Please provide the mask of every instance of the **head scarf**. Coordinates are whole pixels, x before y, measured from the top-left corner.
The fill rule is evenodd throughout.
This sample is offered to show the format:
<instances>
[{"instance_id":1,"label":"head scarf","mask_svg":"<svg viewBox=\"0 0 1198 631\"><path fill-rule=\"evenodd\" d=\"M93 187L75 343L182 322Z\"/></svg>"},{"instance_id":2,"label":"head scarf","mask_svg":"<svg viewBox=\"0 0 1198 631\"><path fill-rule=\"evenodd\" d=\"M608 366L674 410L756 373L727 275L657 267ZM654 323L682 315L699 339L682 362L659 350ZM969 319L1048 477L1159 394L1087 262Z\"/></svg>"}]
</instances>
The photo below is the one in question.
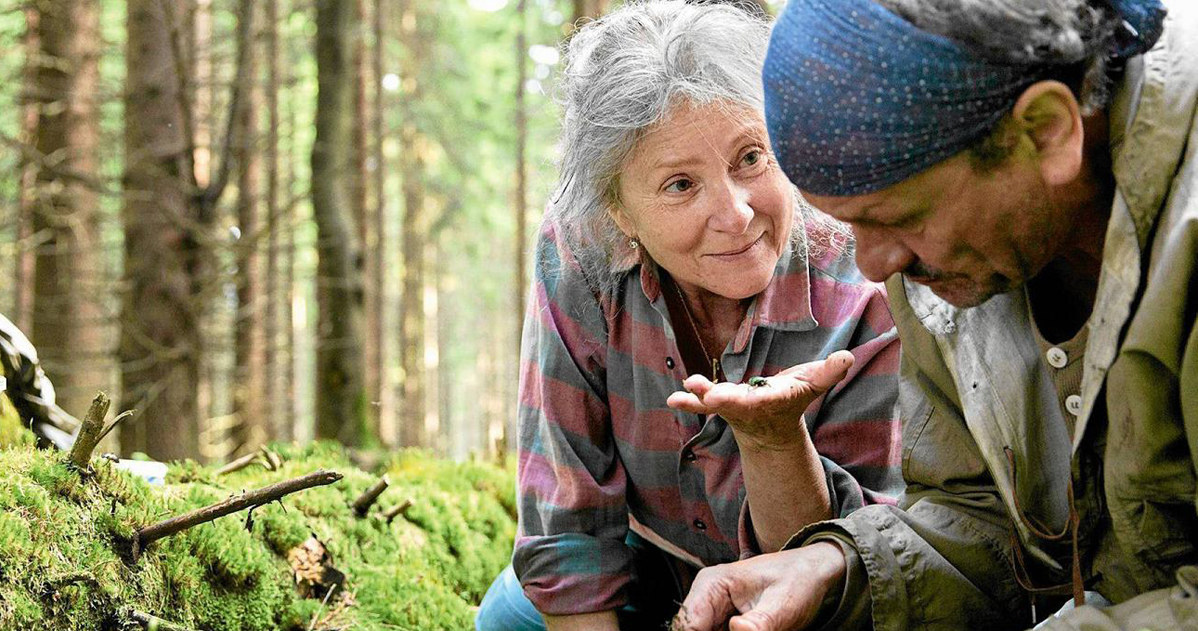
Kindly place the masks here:
<instances>
[{"instance_id":1,"label":"head scarf","mask_svg":"<svg viewBox=\"0 0 1198 631\"><path fill-rule=\"evenodd\" d=\"M876 191L910 177L971 146L1001 120L1027 86L1050 75L1060 67L992 61L969 52L950 39L921 30L872 0L790 0L774 27L763 72L766 120L773 149L788 177L803 191L825 195L852 195ZM1112 8L1124 17L1125 32L1115 39L1112 56L1127 57L1146 51L1160 35L1164 12L1158 0L1110 0Z\"/></svg>"}]
</instances>

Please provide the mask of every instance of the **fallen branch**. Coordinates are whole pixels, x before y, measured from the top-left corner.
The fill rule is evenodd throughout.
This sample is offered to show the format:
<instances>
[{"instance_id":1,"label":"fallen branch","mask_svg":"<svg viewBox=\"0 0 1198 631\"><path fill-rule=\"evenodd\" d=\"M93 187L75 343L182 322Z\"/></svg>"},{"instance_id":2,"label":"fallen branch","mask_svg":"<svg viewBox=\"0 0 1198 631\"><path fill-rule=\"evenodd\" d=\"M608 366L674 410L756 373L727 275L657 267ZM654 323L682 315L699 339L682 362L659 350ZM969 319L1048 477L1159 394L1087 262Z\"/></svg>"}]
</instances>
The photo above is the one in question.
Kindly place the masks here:
<instances>
[{"instance_id":1,"label":"fallen branch","mask_svg":"<svg viewBox=\"0 0 1198 631\"><path fill-rule=\"evenodd\" d=\"M243 469L255 463L261 464L266 469L272 471L276 470L281 466L282 462L277 454L265 446L260 446L258 449L233 460L218 469L215 473L218 476L226 475Z\"/></svg>"},{"instance_id":2,"label":"fallen branch","mask_svg":"<svg viewBox=\"0 0 1198 631\"><path fill-rule=\"evenodd\" d=\"M259 456L259 453L255 451L244 455L229 462L218 469L214 474L218 476L226 475L230 473L238 471L247 467L255 462Z\"/></svg>"},{"instance_id":3,"label":"fallen branch","mask_svg":"<svg viewBox=\"0 0 1198 631\"><path fill-rule=\"evenodd\" d=\"M386 510L381 514L387 523L391 523L396 516L403 515L406 517L406 512L410 509L413 504L413 500L409 498L405 500L401 503Z\"/></svg>"},{"instance_id":4,"label":"fallen branch","mask_svg":"<svg viewBox=\"0 0 1198 631\"><path fill-rule=\"evenodd\" d=\"M144 549L152 542L193 527L248 508L260 506L278 500L287 495L309 488L331 484L341 479L342 475L334 471L318 470L318 471L270 485L257 490L240 493L219 503L192 511L140 529L135 533L132 543L132 559L136 560Z\"/></svg>"},{"instance_id":5,"label":"fallen branch","mask_svg":"<svg viewBox=\"0 0 1198 631\"><path fill-rule=\"evenodd\" d=\"M352 507L356 515L361 519L366 516L370 508L389 485L388 477L384 476L368 489L353 502Z\"/></svg>"},{"instance_id":6,"label":"fallen branch","mask_svg":"<svg viewBox=\"0 0 1198 631\"><path fill-rule=\"evenodd\" d=\"M94 399L86 415L82 420L81 427L69 453L69 461L77 469L85 472L89 470L92 453L102 437L104 432L103 421L108 412L110 405L110 400L105 393L99 392Z\"/></svg>"},{"instance_id":7,"label":"fallen branch","mask_svg":"<svg viewBox=\"0 0 1198 631\"><path fill-rule=\"evenodd\" d=\"M144 612L134 610L130 612L130 617L136 622L141 624L149 631L190 631L190 629L169 622L165 620Z\"/></svg>"}]
</instances>

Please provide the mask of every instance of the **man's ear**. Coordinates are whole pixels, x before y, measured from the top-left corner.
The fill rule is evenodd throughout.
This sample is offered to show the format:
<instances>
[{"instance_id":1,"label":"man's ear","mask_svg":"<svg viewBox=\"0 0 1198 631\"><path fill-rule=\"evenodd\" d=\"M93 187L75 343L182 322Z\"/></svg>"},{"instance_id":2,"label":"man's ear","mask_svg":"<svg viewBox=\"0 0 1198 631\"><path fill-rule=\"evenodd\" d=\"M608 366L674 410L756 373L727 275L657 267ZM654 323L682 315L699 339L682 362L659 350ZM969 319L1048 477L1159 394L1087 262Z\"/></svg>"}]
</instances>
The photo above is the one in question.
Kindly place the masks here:
<instances>
[{"instance_id":1,"label":"man's ear","mask_svg":"<svg viewBox=\"0 0 1198 631\"><path fill-rule=\"evenodd\" d=\"M1047 184L1054 185L1067 184L1076 178L1081 170L1083 159L1084 133L1079 104L1072 92L1064 83L1053 80L1035 82L1021 94L1011 111L1013 121L1034 145L1042 176Z\"/></svg>"}]
</instances>

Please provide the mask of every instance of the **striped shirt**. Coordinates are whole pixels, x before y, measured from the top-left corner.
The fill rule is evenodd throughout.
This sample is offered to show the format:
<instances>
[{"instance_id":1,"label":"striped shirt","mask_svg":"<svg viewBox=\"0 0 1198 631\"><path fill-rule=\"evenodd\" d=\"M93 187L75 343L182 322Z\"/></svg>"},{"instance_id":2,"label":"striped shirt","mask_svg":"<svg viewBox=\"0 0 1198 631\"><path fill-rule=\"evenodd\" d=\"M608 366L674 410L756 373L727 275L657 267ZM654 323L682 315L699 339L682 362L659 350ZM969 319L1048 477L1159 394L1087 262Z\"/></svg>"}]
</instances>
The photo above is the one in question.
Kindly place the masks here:
<instances>
[{"instance_id":1,"label":"striped shirt","mask_svg":"<svg viewBox=\"0 0 1198 631\"><path fill-rule=\"evenodd\" d=\"M687 378L656 268L632 261L611 290L598 290L588 283L553 226L547 226L538 240L535 281L525 319L519 392L518 535L512 563L527 595L541 613L562 615L608 610L624 605L632 553L624 542L629 529L695 567L730 562L755 552L738 450L730 427L718 415L698 415L668 408L666 400ZM772 374L841 349L851 350L857 360L845 380L810 406L803 417L823 463L835 514L844 515L867 503L888 502L900 491L900 426L895 410L899 344L882 285L863 280L848 251L840 247L809 263L805 257L784 253L767 288L752 301L743 322L719 360L727 380L735 382Z\"/></svg>"}]
</instances>

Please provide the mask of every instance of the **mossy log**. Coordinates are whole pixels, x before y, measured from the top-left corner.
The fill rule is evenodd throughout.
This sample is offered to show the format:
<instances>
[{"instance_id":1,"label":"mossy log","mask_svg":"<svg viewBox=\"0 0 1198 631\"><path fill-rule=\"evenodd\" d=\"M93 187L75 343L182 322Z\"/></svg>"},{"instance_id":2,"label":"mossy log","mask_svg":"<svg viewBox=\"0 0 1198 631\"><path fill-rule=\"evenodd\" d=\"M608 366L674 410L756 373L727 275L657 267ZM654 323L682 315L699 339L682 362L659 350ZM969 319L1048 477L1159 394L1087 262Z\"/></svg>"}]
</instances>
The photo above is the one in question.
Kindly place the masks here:
<instances>
[{"instance_id":1,"label":"mossy log","mask_svg":"<svg viewBox=\"0 0 1198 631\"><path fill-rule=\"evenodd\" d=\"M131 629L130 611L139 611L195 631L330 631L336 628L375 631L397 628L458 630L472 628L474 611L489 583L509 561L516 524L513 473L482 462L450 462L416 450L394 453L380 471L363 471L350 464L339 445L275 446L282 457L278 472L256 467L218 476L215 469L190 462L171 463L164 485L151 485L103 459L92 460L93 473L86 480L59 454L35 449L27 441L0 448L0 629L106 631ZM218 519L156 541L135 564L124 563L113 541L130 540L140 527L220 502L241 491L268 486L320 469L336 470L345 476L340 483L311 488L254 509L252 530L241 519ZM385 474L390 483L387 493L420 499L393 521L358 518L352 505ZM309 553L309 566L302 570L289 562L289 553L310 540L319 540L323 554ZM332 595L326 585L340 584Z\"/></svg>"}]
</instances>

